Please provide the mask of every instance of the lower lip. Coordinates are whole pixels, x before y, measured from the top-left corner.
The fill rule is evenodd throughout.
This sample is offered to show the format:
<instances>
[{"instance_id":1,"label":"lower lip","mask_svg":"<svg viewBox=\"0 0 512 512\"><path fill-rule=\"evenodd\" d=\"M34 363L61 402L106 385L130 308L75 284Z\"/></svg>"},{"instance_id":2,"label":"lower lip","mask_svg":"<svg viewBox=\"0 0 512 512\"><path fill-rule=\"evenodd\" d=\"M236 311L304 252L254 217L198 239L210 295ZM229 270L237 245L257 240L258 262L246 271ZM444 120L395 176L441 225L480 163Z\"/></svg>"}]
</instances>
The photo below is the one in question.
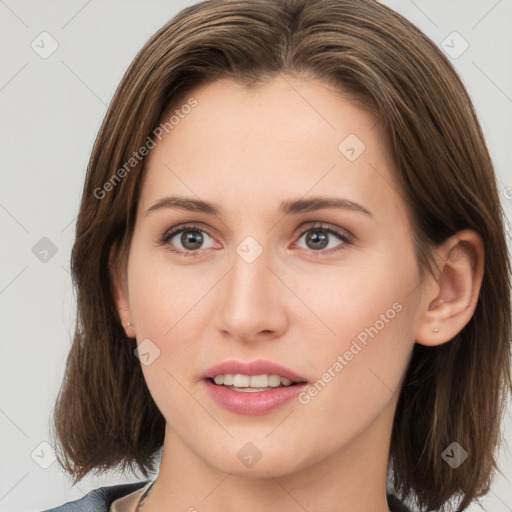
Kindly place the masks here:
<instances>
[{"instance_id":1,"label":"lower lip","mask_svg":"<svg viewBox=\"0 0 512 512\"><path fill-rule=\"evenodd\" d=\"M216 402L226 409L237 414L252 415L259 415L267 413L281 407L290 400L298 395L307 385L307 382L285 387L277 387L268 391L256 392L242 392L234 391L224 386L214 384L208 379L204 381L209 393Z\"/></svg>"}]
</instances>

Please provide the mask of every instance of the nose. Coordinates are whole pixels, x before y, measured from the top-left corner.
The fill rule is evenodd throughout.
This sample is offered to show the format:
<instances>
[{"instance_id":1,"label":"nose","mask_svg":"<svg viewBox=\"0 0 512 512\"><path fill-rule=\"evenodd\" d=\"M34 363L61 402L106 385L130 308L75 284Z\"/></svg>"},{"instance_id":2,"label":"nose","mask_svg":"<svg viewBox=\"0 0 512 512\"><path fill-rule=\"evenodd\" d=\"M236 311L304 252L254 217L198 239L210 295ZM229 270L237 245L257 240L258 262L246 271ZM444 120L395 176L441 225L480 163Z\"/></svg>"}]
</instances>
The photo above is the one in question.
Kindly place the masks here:
<instances>
[{"instance_id":1,"label":"nose","mask_svg":"<svg viewBox=\"0 0 512 512\"><path fill-rule=\"evenodd\" d=\"M225 338L233 338L244 343L276 339L282 336L287 327L288 319L285 306L286 296L286 289L271 268L272 253L265 249L252 263L234 250L231 270L222 281L220 302L217 311L217 327Z\"/></svg>"}]
</instances>

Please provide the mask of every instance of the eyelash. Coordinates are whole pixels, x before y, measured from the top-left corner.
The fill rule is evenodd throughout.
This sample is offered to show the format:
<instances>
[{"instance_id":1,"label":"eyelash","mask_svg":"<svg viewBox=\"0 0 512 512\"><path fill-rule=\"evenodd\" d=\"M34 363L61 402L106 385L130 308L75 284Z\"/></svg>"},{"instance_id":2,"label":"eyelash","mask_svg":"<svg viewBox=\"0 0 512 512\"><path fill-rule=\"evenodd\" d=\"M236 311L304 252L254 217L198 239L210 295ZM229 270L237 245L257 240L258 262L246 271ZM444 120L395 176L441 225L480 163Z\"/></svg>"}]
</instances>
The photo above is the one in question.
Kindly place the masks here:
<instances>
[{"instance_id":1,"label":"eyelash","mask_svg":"<svg viewBox=\"0 0 512 512\"><path fill-rule=\"evenodd\" d=\"M298 234L298 239L310 231L323 231L335 236L342 240L343 244L341 247L335 249L319 250L320 251L309 250L308 252L317 255L322 255L326 253L332 254L344 249L346 245L351 245L354 241L353 237L346 232L331 227L331 225L322 223L318 223L303 230ZM159 241L159 245L164 245L168 244L168 241L178 234L187 231L197 231L205 233L213 239L214 237L206 230L202 226L195 224L186 224L166 231L160 239ZM201 250L187 251L176 250L169 245L167 248L170 252L177 254L184 257L196 256Z\"/></svg>"}]
</instances>

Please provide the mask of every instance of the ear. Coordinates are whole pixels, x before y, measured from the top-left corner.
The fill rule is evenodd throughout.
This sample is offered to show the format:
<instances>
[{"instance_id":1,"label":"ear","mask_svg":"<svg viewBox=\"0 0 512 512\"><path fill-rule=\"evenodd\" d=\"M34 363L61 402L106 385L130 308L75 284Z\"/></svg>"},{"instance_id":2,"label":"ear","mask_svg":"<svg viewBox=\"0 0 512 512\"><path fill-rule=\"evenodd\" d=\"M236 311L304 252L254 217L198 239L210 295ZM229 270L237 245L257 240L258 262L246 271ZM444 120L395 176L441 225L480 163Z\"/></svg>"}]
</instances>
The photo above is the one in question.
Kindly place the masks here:
<instances>
[{"instance_id":1,"label":"ear","mask_svg":"<svg viewBox=\"0 0 512 512\"><path fill-rule=\"evenodd\" d=\"M116 307L120 321L125 331L127 337L134 338L135 334L132 318L129 306L129 300L126 276L122 273L118 263L118 258L116 258L117 250L117 246L113 245L110 250L109 255L109 273L112 285L111 287Z\"/></svg>"},{"instance_id":2,"label":"ear","mask_svg":"<svg viewBox=\"0 0 512 512\"><path fill-rule=\"evenodd\" d=\"M417 328L415 340L421 345L430 346L440 345L449 341L457 335L469 321L473 315L476 308L482 282L484 269L484 249L483 242L479 234L471 230L463 230L450 237L436 252L436 259L439 271L438 278L429 275L429 283L424 289L428 290L421 301L421 312Z\"/></svg>"}]
</instances>

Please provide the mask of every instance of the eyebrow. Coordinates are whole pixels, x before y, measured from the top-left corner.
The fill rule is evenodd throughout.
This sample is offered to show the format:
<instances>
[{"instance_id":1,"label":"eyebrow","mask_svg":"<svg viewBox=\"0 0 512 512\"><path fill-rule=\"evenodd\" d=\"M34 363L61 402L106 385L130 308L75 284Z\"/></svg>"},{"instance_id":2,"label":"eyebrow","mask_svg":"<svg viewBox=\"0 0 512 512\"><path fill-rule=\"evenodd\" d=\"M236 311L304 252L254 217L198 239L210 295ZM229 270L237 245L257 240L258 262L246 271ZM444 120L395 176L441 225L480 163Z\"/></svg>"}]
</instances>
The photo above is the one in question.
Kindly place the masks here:
<instances>
[{"instance_id":1,"label":"eyebrow","mask_svg":"<svg viewBox=\"0 0 512 512\"><path fill-rule=\"evenodd\" d=\"M363 213L373 218L372 214L368 209L357 203L343 198L321 197L313 197L315 198L283 201L280 206L280 212L284 215L305 213L323 209L345 209ZM146 215L153 211L168 208L175 208L193 212L199 212L214 216L219 216L222 208L212 203L197 199L175 196L171 196L160 199L146 210Z\"/></svg>"}]
</instances>

